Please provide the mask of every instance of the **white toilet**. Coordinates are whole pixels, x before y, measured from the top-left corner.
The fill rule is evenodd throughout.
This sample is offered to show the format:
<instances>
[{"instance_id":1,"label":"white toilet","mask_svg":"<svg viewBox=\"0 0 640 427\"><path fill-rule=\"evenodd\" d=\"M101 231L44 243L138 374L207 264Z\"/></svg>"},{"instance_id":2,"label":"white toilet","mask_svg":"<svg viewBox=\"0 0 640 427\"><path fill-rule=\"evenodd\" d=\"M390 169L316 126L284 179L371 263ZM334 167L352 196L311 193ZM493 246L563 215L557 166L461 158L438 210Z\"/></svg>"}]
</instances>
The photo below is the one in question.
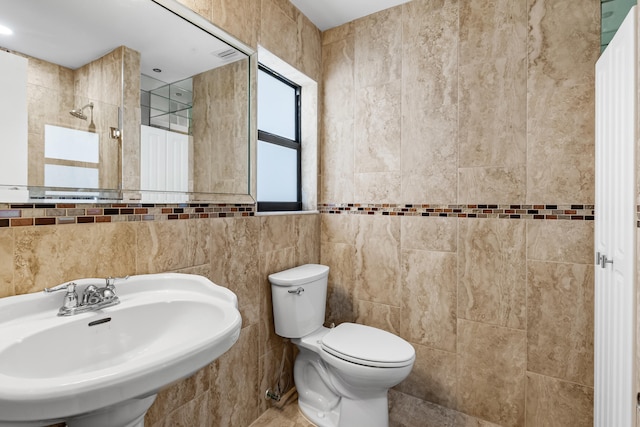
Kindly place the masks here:
<instances>
[{"instance_id":1,"label":"white toilet","mask_svg":"<svg viewBox=\"0 0 640 427\"><path fill-rule=\"evenodd\" d=\"M323 326L324 320L329 266L308 264L270 275L274 316L275 330L279 336L290 338L300 351L294 364L294 379L299 397L298 402L301 411L311 421L320 427L388 427L388 389L404 380L410 374L415 358L415 350L410 344L398 336L376 328L352 323L344 323L330 329Z\"/></svg>"}]
</instances>

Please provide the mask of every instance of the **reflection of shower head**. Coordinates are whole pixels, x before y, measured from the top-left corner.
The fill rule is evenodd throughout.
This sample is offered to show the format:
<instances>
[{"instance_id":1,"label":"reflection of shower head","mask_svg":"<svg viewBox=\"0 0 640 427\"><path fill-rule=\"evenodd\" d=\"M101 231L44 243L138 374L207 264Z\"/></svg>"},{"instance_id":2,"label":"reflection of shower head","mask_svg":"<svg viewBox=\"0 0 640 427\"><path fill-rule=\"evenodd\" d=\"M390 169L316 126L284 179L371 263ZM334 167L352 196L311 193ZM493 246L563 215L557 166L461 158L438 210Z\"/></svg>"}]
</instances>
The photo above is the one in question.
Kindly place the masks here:
<instances>
[{"instance_id":1,"label":"reflection of shower head","mask_svg":"<svg viewBox=\"0 0 640 427\"><path fill-rule=\"evenodd\" d=\"M87 116L83 113L83 110L88 107L93 111L94 104L91 102L78 109L74 109L69 112L73 116L83 120L87 120Z\"/></svg>"}]
</instances>

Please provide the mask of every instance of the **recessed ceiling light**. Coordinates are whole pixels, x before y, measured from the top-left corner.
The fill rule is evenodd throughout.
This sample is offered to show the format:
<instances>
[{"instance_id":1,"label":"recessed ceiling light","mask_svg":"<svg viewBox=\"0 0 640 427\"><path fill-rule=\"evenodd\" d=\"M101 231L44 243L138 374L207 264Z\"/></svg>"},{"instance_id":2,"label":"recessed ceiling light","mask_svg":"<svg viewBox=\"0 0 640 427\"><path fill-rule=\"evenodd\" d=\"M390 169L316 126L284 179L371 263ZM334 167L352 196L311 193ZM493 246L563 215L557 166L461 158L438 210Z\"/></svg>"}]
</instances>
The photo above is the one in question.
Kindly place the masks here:
<instances>
[{"instance_id":1,"label":"recessed ceiling light","mask_svg":"<svg viewBox=\"0 0 640 427\"><path fill-rule=\"evenodd\" d=\"M12 35L13 33L13 31L9 28L0 24L0 35Z\"/></svg>"}]
</instances>

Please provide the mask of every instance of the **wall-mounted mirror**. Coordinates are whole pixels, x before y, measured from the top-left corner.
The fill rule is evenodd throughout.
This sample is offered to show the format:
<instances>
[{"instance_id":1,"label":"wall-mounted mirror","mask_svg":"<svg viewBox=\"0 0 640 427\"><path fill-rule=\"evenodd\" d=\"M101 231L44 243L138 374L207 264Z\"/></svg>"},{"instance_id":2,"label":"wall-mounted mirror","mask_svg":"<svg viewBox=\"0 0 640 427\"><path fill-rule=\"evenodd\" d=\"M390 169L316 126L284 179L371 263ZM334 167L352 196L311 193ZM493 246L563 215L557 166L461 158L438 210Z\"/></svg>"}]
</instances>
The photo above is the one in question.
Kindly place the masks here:
<instances>
[{"instance_id":1,"label":"wall-mounted mirror","mask_svg":"<svg viewBox=\"0 0 640 427\"><path fill-rule=\"evenodd\" d=\"M92 201L126 200L147 203L170 203L196 201L249 201L251 81L251 49L225 34L210 23L174 0L0 0L0 122L3 153L0 157L0 203L68 199Z\"/></svg>"}]
</instances>

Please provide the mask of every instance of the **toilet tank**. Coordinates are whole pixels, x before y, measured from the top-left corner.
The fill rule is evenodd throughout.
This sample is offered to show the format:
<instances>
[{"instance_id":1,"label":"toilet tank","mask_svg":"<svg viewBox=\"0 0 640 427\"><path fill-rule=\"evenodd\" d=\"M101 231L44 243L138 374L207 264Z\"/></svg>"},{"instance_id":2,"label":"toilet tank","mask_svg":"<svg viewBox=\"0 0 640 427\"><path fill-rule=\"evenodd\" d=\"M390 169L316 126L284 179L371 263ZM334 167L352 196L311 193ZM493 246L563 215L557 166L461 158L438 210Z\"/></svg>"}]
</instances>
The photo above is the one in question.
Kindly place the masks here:
<instances>
[{"instance_id":1,"label":"toilet tank","mask_svg":"<svg viewBox=\"0 0 640 427\"><path fill-rule=\"evenodd\" d=\"M288 338L300 338L309 334L322 326L324 322L329 267L317 264L307 264L269 275L269 280L271 284L271 289L275 329L277 335Z\"/></svg>"}]
</instances>

